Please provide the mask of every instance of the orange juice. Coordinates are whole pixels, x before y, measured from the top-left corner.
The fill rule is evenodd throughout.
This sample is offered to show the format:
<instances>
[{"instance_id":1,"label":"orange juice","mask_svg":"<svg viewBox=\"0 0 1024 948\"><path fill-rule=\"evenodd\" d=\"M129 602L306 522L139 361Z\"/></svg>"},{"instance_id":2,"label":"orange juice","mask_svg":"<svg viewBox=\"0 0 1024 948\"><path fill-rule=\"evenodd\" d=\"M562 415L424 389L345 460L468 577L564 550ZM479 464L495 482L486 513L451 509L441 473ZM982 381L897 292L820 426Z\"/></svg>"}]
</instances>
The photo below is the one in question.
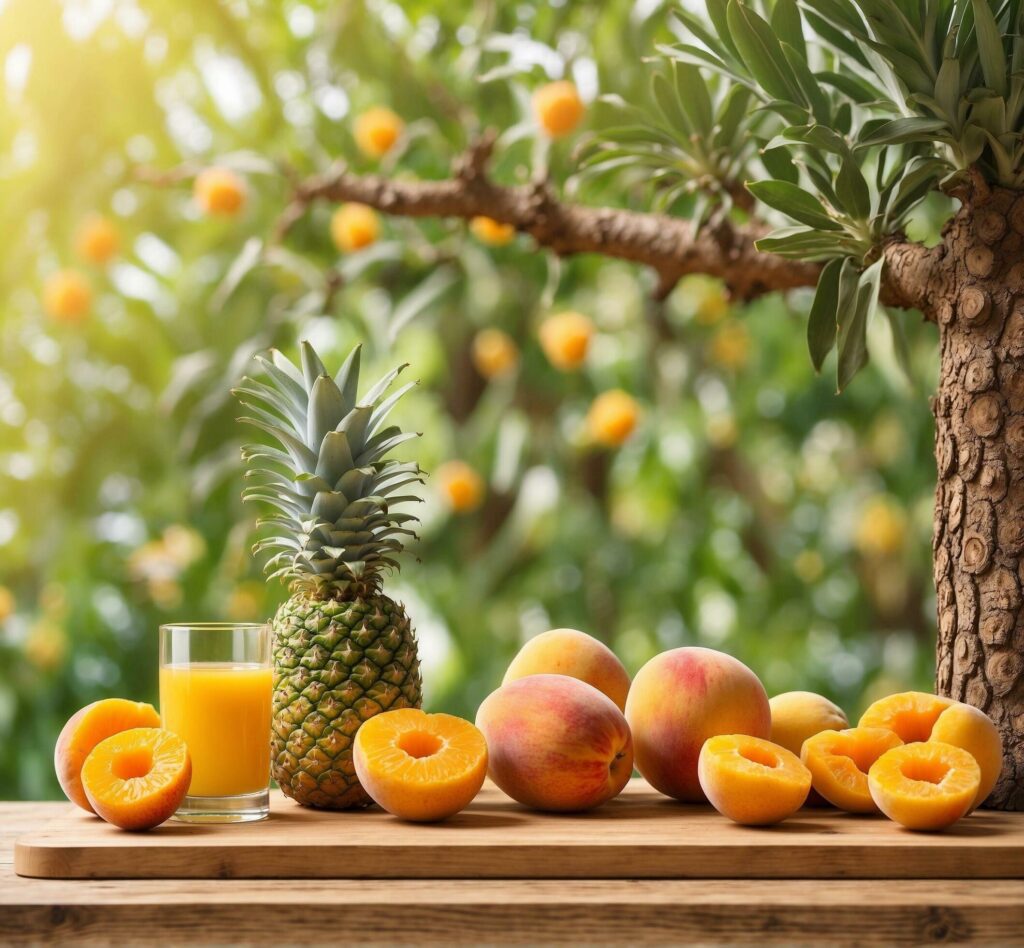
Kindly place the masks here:
<instances>
[{"instance_id":1,"label":"orange juice","mask_svg":"<svg viewBox=\"0 0 1024 948\"><path fill-rule=\"evenodd\" d=\"M183 738L191 755L192 777L189 796L229 796L259 792L269 784L272 669L262 664L210 663L168 664L160 668L160 701L163 726Z\"/></svg>"}]
</instances>

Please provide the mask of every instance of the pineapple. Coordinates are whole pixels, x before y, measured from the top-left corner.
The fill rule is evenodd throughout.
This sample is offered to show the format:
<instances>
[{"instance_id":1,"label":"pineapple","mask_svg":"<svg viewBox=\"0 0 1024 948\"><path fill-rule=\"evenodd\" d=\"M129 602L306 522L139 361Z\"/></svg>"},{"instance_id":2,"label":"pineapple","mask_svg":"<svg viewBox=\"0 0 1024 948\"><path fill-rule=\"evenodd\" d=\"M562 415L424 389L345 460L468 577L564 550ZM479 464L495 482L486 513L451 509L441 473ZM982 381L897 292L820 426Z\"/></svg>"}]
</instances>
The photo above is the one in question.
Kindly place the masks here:
<instances>
[{"instance_id":1,"label":"pineapple","mask_svg":"<svg viewBox=\"0 0 1024 948\"><path fill-rule=\"evenodd\" d=\"M301 344L301 370L276 350L259 359L266 380L245 379L236 393L251 414L243 419L273 437L278 446L248 445L242 449L252 483L243 493L246 500L270 503L276 514L259 522L275 529L253 549L275 551L267 565L268 574L288 581L292 594L274 616L274 685L272 735L272 775L286 795L307 806L340 810L370 803L355 774L352 756L353 738L362 721L385 710L421 706L421 680L415 634L403 606L382 593L382 574L392 569L417 517L393 510L395 505L420 498L402 493L412 484L422 483L418 465L383 457L413 436L385 423L388 412L414 382L385 395L404 366L385 375L360 401L357 397L360 350L355 348L332 380L311 345Z\"/></svg>"}]
</instances>

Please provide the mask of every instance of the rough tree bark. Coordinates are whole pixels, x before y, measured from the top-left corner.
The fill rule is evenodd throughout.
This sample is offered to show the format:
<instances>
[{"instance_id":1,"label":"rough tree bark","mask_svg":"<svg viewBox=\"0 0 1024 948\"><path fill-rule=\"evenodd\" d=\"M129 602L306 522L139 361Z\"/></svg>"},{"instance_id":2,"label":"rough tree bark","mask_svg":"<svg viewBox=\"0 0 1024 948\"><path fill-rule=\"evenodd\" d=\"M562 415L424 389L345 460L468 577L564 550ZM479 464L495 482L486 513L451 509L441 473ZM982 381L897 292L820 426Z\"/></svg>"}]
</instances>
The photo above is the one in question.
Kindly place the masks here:
<instances>
[{"instance_id":1,"label":"rough tree bark","mask_svg":"<svg viewBox=\"0 0 1024 948\"><path fill-rule=\"evenodd\" d=\"M964 204L945 230L941 254L930 289L930 309L939 323L941 354L940 388L933 402L938 473L934 536L934 576L938 597L937 690L941 693L969 703L990 715L999 727L1004 743L1004 768L988 806L1024 810L1024 614L1021 585L1024 575L1024 294L1024 195L1004 189L990 189L977 177L961 197Z\"/></svg>"}]
</instances>

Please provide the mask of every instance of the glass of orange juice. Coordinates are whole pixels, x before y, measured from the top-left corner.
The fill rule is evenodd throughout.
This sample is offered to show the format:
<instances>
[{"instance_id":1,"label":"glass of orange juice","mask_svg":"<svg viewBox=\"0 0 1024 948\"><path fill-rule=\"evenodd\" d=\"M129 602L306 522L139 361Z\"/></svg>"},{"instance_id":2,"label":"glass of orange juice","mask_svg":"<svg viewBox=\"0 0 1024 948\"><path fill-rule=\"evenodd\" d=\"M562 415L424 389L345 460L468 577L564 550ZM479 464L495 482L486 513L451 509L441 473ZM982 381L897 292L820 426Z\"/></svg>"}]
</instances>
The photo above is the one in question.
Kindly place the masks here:
<instances>
[{"instance_id":1,"label":"glass of orange juice","mask_svg":"<svg viewBox=\"0 0 1024 948\"><path fill-rule=\"evenodd\" d=\"M192 777L188 793L174 817L187 822L248 822L269 816L269 791L272 681L271 658L271 631L267 625L231 623L166 624L160 627L160 703L163 726L183 738L191 755Z\"/></svg>"}]
</instances>

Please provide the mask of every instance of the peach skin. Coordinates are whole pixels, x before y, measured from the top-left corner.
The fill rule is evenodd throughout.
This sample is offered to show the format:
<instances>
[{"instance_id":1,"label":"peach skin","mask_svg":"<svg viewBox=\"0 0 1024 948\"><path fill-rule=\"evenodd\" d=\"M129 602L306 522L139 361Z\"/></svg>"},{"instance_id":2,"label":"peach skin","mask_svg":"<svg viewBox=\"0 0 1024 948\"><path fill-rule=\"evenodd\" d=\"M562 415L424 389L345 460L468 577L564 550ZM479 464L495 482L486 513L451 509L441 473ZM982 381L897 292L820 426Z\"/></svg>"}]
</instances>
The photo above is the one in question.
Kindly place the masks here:
<instances>
[{"instance_id":1,"label":"peach skin","mask_svg":"<svg viewBox=\"0 0 1024 948\"><path fill-rule=\"evenodd\" d=\"M590 685L565 675L537 674L505 683L481 703L475 723L485 736L489 758L488 774L497 786L516 801L533 808L552 811L583 811L600 805L615 797L630 779L633 763L633 747L629 728L621 712L609 698Z\"/></svg>"},{"instance_id":2,"label":"peach skin","mask_svg":"<svg viewBox=\"0 0 1024 948\"><path fill-rule=\"evenodd\" d=\"M589 635L573 629L554 629L538 635L526 642L510 665L503 679L503 684L534 674L556 674L565 675L588 683L610 698L620 709L624 709L630 685L629 675L615 654L603 643Z\"/></svg>"},{"instance_id":3,"label":"peach skin","mask_svg":"<svg viewBox=\"0 0 1024 948\"><path fill-rule=\"evenodd\" d=\"M765 739L770 734L771 718L767 694L757 676L740 661L724 653L702 647L682 647L662 653L648 661L635 676L626 703L626 717L633 734L637 768L654 788L667 795L683 801L702 802L706 799L698 778L698 758L705 741L719 734L744 734Z\"/></svg>"}]
</instances>

